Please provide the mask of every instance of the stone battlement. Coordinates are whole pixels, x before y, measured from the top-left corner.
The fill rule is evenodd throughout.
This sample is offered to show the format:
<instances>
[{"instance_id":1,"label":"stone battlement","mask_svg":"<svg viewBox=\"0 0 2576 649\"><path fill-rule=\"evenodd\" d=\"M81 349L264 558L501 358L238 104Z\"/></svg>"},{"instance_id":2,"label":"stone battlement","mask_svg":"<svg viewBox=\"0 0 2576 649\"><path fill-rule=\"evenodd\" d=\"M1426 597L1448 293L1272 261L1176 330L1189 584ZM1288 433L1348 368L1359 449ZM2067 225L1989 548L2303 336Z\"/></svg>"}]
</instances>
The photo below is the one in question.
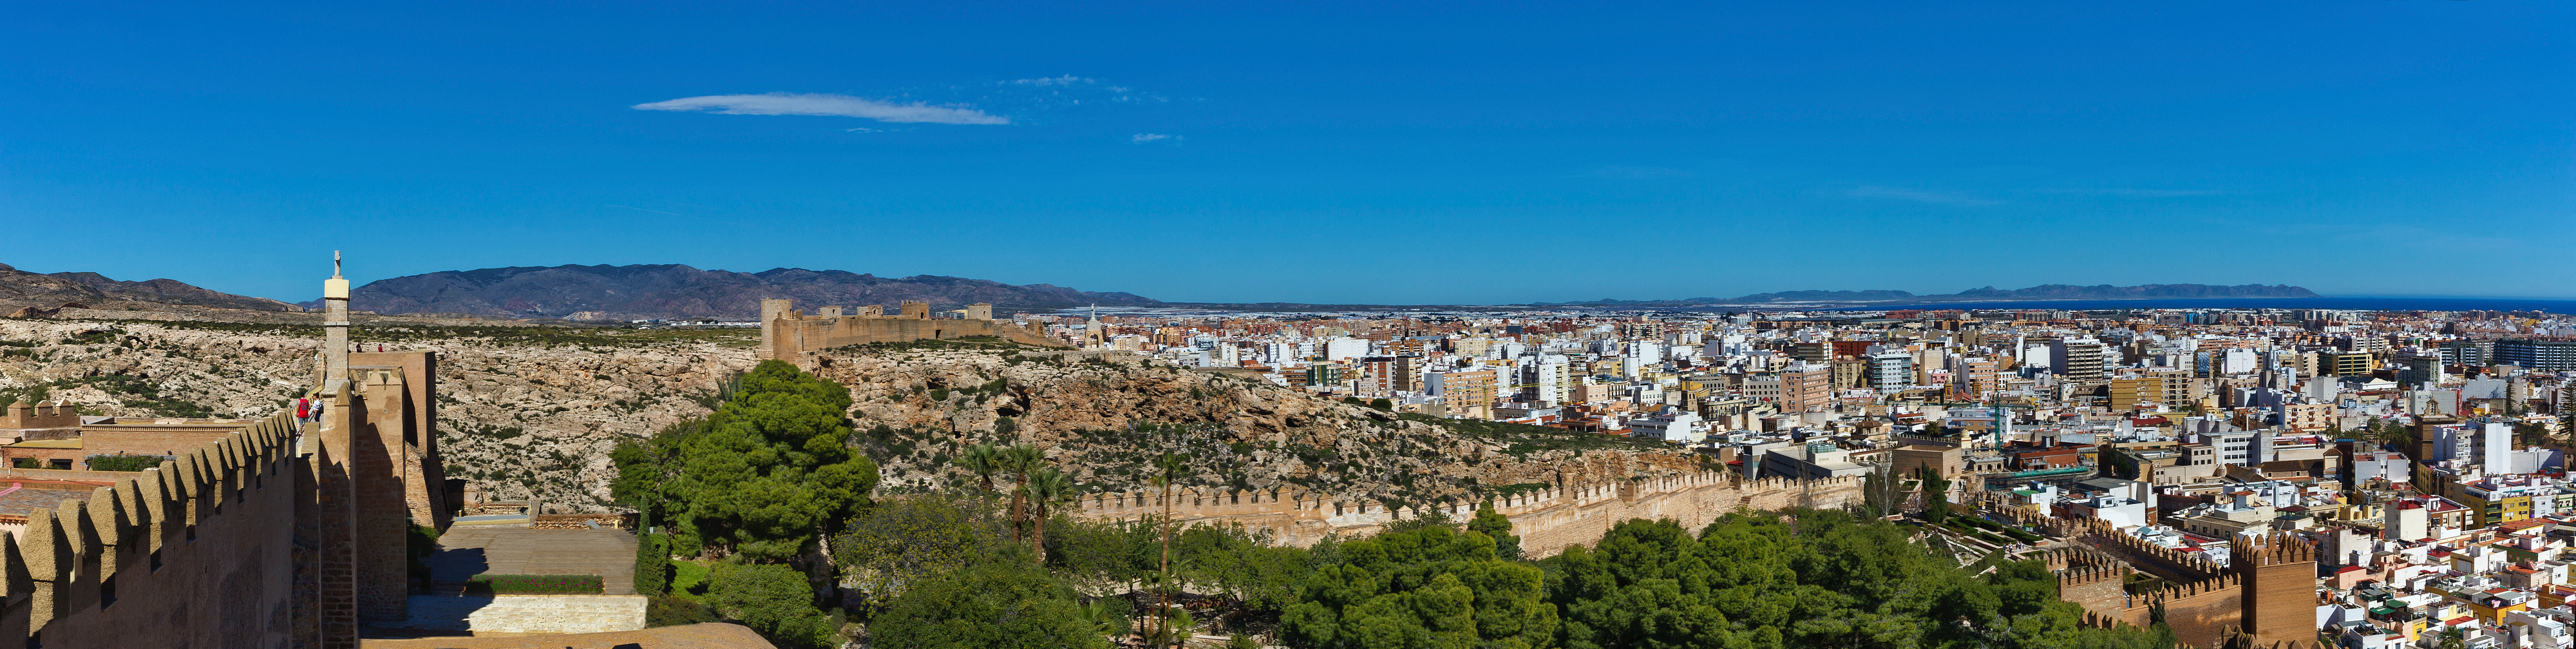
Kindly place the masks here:
<instances>
[{"instance_id":1,"label":"stone battlement","mask_svg":"<svg viewBox=\"0 0 2576 649\"><path fill-rule=\"evenodd\" d=\"M1693 529L1740 509L1779 509L1803 505L1824 508L1840 507L1859 498L1860 478L1848 477L1803 482L1779 478L1743 481L1730 472L1714 471L1561 486L1493 498L1495 510L1511 519L1528 557L1552 556L1567 545L1593 542L1618 522L1632 518L1672 518ZM1459 522L1473 516L1481 503L1408 504L1391 509L1387 503L1368 500L1344 500L1298 488L1246 491L1174 490L1170 515L1180 523L1236 524L1275 533L1282 542L1303 547L1332 534L1366 534L1399 520L1439 513ZM1164 514L1164 504L1158 491L1089 494L1080 499L1077 516L1105 519L1136 519Z\"/></svg>"},{"instance_id":2,"label":"stone battlement","mask_svg":"<svg viewBox=\"0 0 2576 649\"><path fill-rule=\"evenodd\" d=\"M86 500L69 500L26 516L22 533L0 535L0 637L28 638L40 634L45 647L116 646L138 629L223 646L285 646L290 630L267 622L287 619L292 570L285 559L292 549L298 475L310 473L293 452L298 425L291 413L280 413L138 473L120 473L112 486L94 488ZM19 470L25 474L56 473L95 477L105 472Z\"/></svg>"}]
</instances>

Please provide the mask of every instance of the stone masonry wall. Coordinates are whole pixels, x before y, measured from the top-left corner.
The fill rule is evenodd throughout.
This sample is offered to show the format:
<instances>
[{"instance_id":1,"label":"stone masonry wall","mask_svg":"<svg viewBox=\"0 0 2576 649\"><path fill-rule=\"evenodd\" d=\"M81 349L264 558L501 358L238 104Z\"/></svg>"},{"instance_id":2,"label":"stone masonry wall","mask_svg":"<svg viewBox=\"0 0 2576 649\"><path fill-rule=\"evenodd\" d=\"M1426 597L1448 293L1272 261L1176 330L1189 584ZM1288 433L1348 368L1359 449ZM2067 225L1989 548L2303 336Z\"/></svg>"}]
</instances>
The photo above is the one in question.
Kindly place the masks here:
<instances>
[{"instance_id":1,"label":"stone masonry wall","mask_svg":"<svg viewBox=\"0 0 2576 649\"><path fill-rule=\"evenodd\" d=\"M349 355L354 368L393 368L401 371L404 420L389 422L398 424L402 450L399 465L409 519L422 525L445 529L450 521L453 508L447 495L445 469L438 443L439 402L437 386L438 355L431 351L407 351L403 352L362 352Z\"/></svg>"},{"instance_id":2,"label":"stone masonry wall","mask_svg":"<svg viewBox=\"0 0 2576 649\"><path fill-rule=\"evenodd\" d=\"M55 649L99 647L282 648L290 646L289 629L297 462L290 446L295 424L289 412L181 454L180 458L144 472L119 474L114 486L95 489L87 501L67 501L56 510L35 512L22 534L0 540L0 629L0 635ZM11 470L14 477L97 476L98 472Z\"/></svg>"},{"instance_id":3,"label":"stone masonry wall","mask_svg":"<svg viewBox=\"0 0 2576 649\"><path fill-rule=\"evenodd\" d=\"M1042 347L1063 347L1067 344L1011 322L982 319L933 319L909 314L902 316L809 316L791 308L790 300L763 300L761 359L787 360L809 369L813 367L810 353L851 345L986 336Z\"/></svg>"},{"instance_id":4,"label":"stone masonry wall","mask_svg":"<svg viewBox=\"0 0 2576 649\"><path fill-rule=\"evenodd\" d=\"M1614 524L1631 518L1674 519L1692 531L1737 510L1772 510L1803 506L1836 509L1859 498L1860 478L1843 478L1802 482L1782 479L1742 481L1731 472L1719 471L1571 486L1495 499L1495 510L1511 519L1525 553L1532 558L1554 555L1569 545L1597 542ZM1304 491L1226 491L1179 490L1173 494L1172 516L1183 525L1198 523L1237 524L1274 533L1284 543L1303 547L1334 533L1348 536L1373 532L1394 521L1438 512L1461 521L1473 516L1477 505L1464 503L1390 510L1383 504L1369 501L1347 502ZM1093 518L1128 519L1162 515L1164 505L1158 492L1094 494L1080 501L1080 515Z\"/></svg>"}]
</instances>

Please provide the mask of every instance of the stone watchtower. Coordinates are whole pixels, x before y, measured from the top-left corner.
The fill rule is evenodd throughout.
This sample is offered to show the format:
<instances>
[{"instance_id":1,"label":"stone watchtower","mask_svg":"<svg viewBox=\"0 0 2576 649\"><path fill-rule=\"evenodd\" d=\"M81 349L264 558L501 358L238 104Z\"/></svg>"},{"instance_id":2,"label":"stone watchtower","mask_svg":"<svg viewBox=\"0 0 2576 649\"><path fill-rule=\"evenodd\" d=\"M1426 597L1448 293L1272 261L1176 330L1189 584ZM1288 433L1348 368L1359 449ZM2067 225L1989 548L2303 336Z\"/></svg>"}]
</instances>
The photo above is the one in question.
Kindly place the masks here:
<instances>
[{"instance_id":1,"label":"stone watchtower","mask_svg":"<svg viewBox=\"0 0 2576 649\"><path fill-rule=\"evenodd\" d=\"M781 334L780 328L776 324L781 318L793 318L793 299L762 299L760 303L761 339L756 357L760 359L777 358L776 351L779 347Z\"/></svg>"},{"instance_id":2,"label":"stone watchtower","mask_svg":"<svg viewBox=\"0 0 2576 649\"><path fill-rule=\"evenodd\" d=\"M2303 646L2316 641L2316 589L2318 565L2314 546L2288 533L2278 531L2254 536L2238 536L2230 541L2230 570L2240 575L2240 633L2229 646L2256 648Z\"/></svg>"}]
</instances>

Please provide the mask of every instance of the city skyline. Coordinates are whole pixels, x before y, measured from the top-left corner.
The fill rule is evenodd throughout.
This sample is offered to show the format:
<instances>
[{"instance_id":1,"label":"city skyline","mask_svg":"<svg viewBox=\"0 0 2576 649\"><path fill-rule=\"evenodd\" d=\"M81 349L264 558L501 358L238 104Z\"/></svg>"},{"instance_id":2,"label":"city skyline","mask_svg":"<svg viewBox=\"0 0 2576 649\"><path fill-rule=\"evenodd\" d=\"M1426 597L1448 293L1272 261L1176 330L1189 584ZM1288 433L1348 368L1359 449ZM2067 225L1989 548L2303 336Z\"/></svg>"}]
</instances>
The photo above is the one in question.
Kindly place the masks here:
<instances>
[{"instance_id":1,"label":"city skyline","mask_svg":"<svg viewBox=\"0 0 2576 649\"><path fill-rule=\"evenodd\" d=\"M1044 283L1194 302L1457 304L1674 299L1805 289L1946 292L1983 286L2286 283L2337 296L2573 297L2550 243L2576 233L2570 75L2564 5L2407 3L2079 8L2000 2L1961 9L1868 4L1837 13L1800 7L1266 8L901 5L759 12L543 7L443 11L371 8L45 7L20 10L7 51L25 62L0 88L52 100L0 106L0 212L27 232L116 233L122 246L26 246L3 261L35 272L92 271L127 280L167 277L227 292L302 301L310 258L343 248L373 277L517 265L673 263L746 271L794 267ZM2350 272L2373 257L2475 260L2488 277L2467 282L2448 272Z\"/></svg>"}]
</instances>

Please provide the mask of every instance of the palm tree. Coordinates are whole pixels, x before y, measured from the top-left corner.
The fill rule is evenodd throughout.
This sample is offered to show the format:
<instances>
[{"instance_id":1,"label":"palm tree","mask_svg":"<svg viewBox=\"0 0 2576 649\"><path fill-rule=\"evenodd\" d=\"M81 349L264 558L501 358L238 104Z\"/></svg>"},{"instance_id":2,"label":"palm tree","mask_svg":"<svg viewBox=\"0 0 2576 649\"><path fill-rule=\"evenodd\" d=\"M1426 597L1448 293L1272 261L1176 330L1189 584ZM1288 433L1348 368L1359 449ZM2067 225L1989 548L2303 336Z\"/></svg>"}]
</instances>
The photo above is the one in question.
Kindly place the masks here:
<instances>
[{"instance_id":1,"label":"palm tree","mask_svg":"<svg viewBox=\"0 0 2576 649\"><path fill-rule=\"evenodd\" d=\"M1153 463L1159 471L1152 479L1153 484L1163 490L1164 513L1162 522L1164 529L1161 560L1159 571L1168 580L1171 562L1172 522L1172 509L1174 504L1171 489L1187 465L1186 457L1172 453L1166 450ZM1157 588L1161 607L1169 608L1169 594L1167 589Z\"/></svg>"},{"instance_id":2,"label":"palm tree","mask_svg":"<svg viewBox=\"0 0 2576 649\"><path fill-rule=\"evenodd\" d=\"M2374 430L2371 434L2374 440L2387 448L2398 448L2404 444L2414 441L2413 433L2402 426L2391 423L2384 425L2374 425Z\"/></svg>"},{"instance_id":3,"label":"palm tree","mask_svg":"<svg viewBox=\"0 0 2576 649\"><path fill-rule=\"evenodd\" d=\"M1042 465L1044 455L1033 446L1023 444L1012 446L1000 452L1001 466L1015 476L1016 483L1011 510L1014 536L1014 541L1023 540L1021 527L1024 522L1024 506L1030 474Z\"/></svg>"},{"instance_id":4,"label":"palm tree","mask_svg":"<svg viewBox=\"0 0 2576 649\"><path fill-rule=\"evenodd\" d=\"M1077 610L1082 621L1104 636L1110 636L1118 633L1116 616L1109 607L1107 597L1093 599L1089 602L1080 604Z\"/></svg>"},{"instance_id":5,"label":"palm tree","mask_svg":"<svg viewBox=\"0 0 2576 649\"><path fill-rule=\"evenodd\" d=\"M968 446L959 456L958 464L973 473L979 478L983 490L989 494L993 489L992 475L1001 469L1000 450L992 445L979 443Z\"/></svg>"},{"instance_id":6,"label":"palm tree","mask_svg":"<svg viewBox=\"0 0 2576 649\"><path fill-rule=\"evenodd\" d=\"M2562 389L2561 397L2556 404L2561 432L2568 434L2568 444L2572 452L2576 452L2576 382L2571 382Z\"/></svg>"},{"instance_id":7,"label":"palm tree","mask_svg":"<svg viewBox=\"0 0 2576 649\"><path fill-rule=\"evenodd\" d=\"M1157 641L1170 627L1164 622L1169 618L1170 612L1168 601L1164 601L1151 612L1153 623L1152 628L1140 631L1149 642ZM1165 592L1165 587L1172 579L1166 571L1148 570L1138 577L1145 585L1153 589L1159 594Z\"/></svg>"},{"instance_id":8,"label":"palm tree","mask_svg":"<svg viewBox=\"0 0 2576 649\"><path fill-rule=\"evenodd\" d=\"M1053 467L1048 467L1036 471L1030 480L1027 489L1035 517L1034 538L1038 563L1043 566L1046 556L1044 545L1045 526L1051 509L1056 505L1073 501L1077 495L1074 485L1067 474Z\"/></svg>"}]
</instances>

